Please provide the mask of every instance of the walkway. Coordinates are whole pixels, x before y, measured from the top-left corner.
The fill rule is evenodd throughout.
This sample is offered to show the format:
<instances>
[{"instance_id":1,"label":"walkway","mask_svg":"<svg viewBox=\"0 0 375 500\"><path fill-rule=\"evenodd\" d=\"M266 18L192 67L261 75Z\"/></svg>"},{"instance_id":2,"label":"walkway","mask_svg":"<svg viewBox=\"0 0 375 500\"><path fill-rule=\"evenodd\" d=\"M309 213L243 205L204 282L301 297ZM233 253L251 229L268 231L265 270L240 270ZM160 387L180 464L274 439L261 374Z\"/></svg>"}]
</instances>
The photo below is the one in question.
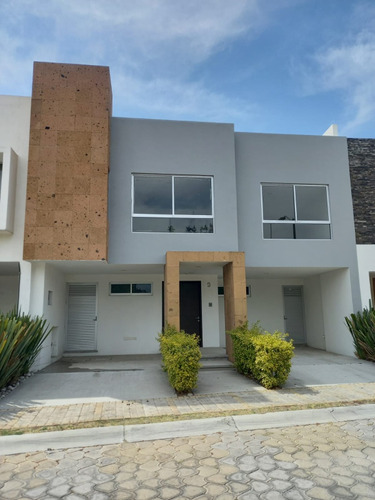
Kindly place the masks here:
<instances>
[{"instance_id":1,"label":"walkway","mask_svg":"<svg viewBox=\"0 0 375 500\"><path fill-rule=\"evenodd\" d=\"M212 416L240 413L264 412L285 409L292 409L365 403L375 403L375 383L364 383L360 384L345 384L274 390L270 391L260 387L253 388L247 391L231 393L162 398L141 400L109 401L104 402L22 408L4 408L0 410L0 430L17 431L24 429L41 429L56 426L83 426L94 423L101 424L108 422L131 423L138 419L156 420L151 417L170 416L176 418L189 418L193 414L203 416L207 415Z\"/></svg>"}]
</instances>

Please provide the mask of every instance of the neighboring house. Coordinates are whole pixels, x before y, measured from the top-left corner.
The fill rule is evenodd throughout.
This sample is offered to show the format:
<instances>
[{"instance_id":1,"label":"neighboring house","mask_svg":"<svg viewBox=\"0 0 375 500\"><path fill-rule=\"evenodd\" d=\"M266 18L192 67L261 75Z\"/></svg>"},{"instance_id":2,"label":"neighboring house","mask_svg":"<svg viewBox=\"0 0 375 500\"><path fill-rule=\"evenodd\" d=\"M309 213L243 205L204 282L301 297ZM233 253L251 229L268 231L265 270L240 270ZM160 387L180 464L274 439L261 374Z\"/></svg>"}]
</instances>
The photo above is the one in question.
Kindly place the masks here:
<instances>
[{"instance_id":1,"label":"neighboring house","mask_svg":"<svg viewBox=\"0 0 375 500\"><path fill-rule=\"evenodd\" d=\"M348 139L348 149L352 191L355 225L355 233L356 239L360 286L363 307L368 307L370 299L375 304L375 139Z\"/></svg>"},{"instance_id":2,"label":"neighboring house","mask_svg":"<svg viewBox=\"0 0 375 500\"><path fill-rule=\"evenodd\" d=\"M3 119L0 125L0 157L2 161L1 216L5 202L8 216L3 216L0 240L0 287L1 309L6 310L14 304L33 314L43 314L54 328L37 361L40 369L67 352L71 354L141 354L158 352L156 336L166 322L198 334L203 347L231 347L224 331L248 319L250 323L260 321L264 329L288 331L295 342L338 353L353 355L352 341L344 323L344 316L361 308L360 282L363 297L370 293L364 284L371 262L360 257L360 280L358 274L356 242L346 137L237 133L231 124L116 118L111 118L111 85L108 67L35 63L32 98L3 97L0 101Z\"/></svg>"}]
</instances>

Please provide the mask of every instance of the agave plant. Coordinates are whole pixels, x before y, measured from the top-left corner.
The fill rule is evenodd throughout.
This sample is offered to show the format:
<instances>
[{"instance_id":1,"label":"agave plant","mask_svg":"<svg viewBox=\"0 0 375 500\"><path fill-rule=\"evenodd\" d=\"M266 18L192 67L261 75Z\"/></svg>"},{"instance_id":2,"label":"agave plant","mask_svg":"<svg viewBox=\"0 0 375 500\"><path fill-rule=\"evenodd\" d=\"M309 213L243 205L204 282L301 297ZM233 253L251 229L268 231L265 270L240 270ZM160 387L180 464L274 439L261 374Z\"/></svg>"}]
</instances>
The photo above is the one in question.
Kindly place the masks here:
<instances>
[{"instance_id":1,"label":"agave plant","mask_svg":"<svg viewBox=\"0 0 375 500\"><path fill-rule=\"evenodd\" d=\"M15 311L12 311L5 315L0 315L0 389L15 381L24 374L28 373L42 347L44 341L51 331L45 319L38 317L33 318L28 315L19 314Z\"/></svg>"},{"instance_id":2,"label":"agave plant","mask_svg":"<svg viewBox=\"0 0 375 500\"><path fill-rule=\"evenodd\" d=\"M373 361L375 362L375 310L369 300L369 307L362 310L345 318L346 324L352 336L356 354L358 358Z\"/></svg>"}]
</instances>

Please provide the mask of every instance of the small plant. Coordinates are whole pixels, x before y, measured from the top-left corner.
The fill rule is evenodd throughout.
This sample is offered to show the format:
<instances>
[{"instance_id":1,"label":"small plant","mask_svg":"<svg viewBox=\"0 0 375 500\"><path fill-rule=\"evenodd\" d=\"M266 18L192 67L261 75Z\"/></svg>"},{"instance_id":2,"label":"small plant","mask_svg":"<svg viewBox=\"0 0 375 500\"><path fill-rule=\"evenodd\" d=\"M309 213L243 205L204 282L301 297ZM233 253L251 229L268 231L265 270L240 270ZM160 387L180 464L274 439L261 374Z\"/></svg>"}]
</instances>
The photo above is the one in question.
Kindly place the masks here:
<instances>
[{"instance_id":1,"label":"small plant","mask_svg":"<svg viewBox=\"0 0 375 500\"><path fill-rule=\"evenodd\" d=\"M244 324L229 332L233 340L233 344L235 363L236 368L240 373L253 378L266 388L269 389L282 386L286 381L289 375L291 367L291 360L294 354L294 345L286 340L287 334L278 331L271 333L264 331L258 321L249 328L247 323Z\"/></svg>"},{"instance_id":2,"label":"small plant","mask_svg":"<svg viewBox=\"0 0 375 500\"><path fill-rule=\"evenodd\" d=\"M358 358L373 361L375 361L375 310L370 301L369 302L369 307L362 310L345 318L346 324L352 336L355 349L355 353Z\"/></svg>"},{"instance_id":3,"label":"small plant","mask_svg":"<svg viewBox=\"0 0 375 500\"><path fill-rule=\"evenodd\" d=\"M167 372L169 381L178 394L184 394L192 391L197 385L201 354L199 347L199 342L198 338L194 333L193 335L187 334L183 331L178 331L174 326L168 325L163 332L158 335L158 339L163 362L163 369Z\"/></svg>"},{"instance_id":4,"label":"small plant","mask_svg":"<svg viewBox=\"0 0 375 500\"><path fill-rule=\"evenodd\" d=\"M32 317L13 310L9 313L0 315L0 389L15 381L23 375L28 373L42 347L44 341L51 331L45 320L40 317Z\"/></svg>"}]
</instances>

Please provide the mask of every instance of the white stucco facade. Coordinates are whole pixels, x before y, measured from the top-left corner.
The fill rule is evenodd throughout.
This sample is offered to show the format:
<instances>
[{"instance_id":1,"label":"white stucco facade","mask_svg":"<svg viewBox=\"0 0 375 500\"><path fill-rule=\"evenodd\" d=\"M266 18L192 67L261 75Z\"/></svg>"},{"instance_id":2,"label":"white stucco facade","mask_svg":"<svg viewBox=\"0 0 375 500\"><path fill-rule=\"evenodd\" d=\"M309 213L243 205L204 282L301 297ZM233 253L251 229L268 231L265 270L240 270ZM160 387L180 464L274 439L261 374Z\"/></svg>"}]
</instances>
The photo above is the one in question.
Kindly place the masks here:
<instances>
[{"instance_id":1,"label":"white stucco facade","mask_svg":"<svg viewBox=\"0 0 375 500\"><path fill-rule=\"evenodd\" d=\"M375 259L374 245L356 245L346 138L330 135L322 137L272 134L236 133L232 124L113 118L111 124L108 206L108 261L23 260L23 254L30 119L30 98L2 96L0 100L2 119L0 123L0 158L3 165L0 202L6 209L0 213L0 310L4 312L15 306L34 315L43 315L53 330L34 365L38 370L67 353L69 324L82 321L82 338L90 330L90 349L73 348L68 355L150 354L158 352L157 336L163 325L163 296L164 266L167 252L245 252L246 282L248 287L247 308L249 325L258 321L265 330L288 332L293 325L299 342L315 348L353 356L352 340L345 326L344 317L366 305L374 295ZM134 203L134 179L136 175L210 179L210 202L213 231L192 231L173 232L133 231ZM303 186L325 186L329 208L329 238L265 238L262 190L264 185ZM194 260L180 265L180 282L198 282L199 294L199 312L195 313L201 328L202 347L225 347L224 297L217 290L223 286L223 265ZM89 310L84 300L68 301L74 285L90 285L95 294ZM151 293L110 294L112 283L131 288L133 284L151 284ZM278 218L285 223L295 224L295 219ZM81 335L80 326L73 335Z\"/></svg>"}]
</instances>

